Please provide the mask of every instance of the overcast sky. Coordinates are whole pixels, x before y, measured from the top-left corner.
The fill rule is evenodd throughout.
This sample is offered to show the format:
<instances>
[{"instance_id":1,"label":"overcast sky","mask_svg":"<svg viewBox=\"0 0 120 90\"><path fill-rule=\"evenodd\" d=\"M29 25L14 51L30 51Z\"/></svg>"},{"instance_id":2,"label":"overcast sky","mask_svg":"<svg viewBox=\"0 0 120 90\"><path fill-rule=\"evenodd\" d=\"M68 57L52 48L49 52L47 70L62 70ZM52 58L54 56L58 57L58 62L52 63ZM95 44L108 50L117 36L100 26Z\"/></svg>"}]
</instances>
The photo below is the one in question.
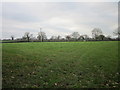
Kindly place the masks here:
<instances>
[{"instance_id":1,"label":"overcast sky","mask_svg":"<svg viewBox=\"0 0 120 90\"><path fill-rule=\"evenodd\" d=\"M43 32L45 32L48 37L48 38L55 34L55 36L59 35L63 36L68 35L74 32L79 32L80 35L85 34L91 36L91 31L95 28L101 28L102 32L103 30L104 35L109 35L113 36L113 31L117 28L118 24L118 3L116 2L30 2L6 2L2 3L2 16L0 14L0 17L2 17L2 23L0 27L2 27L2 38L10 38L11 35L14 35L16 39L17 38L21 38L24 34L25 32L29 32L35 36L36 36L39 31L41 26Z\"/></svg>"}]
</instances>

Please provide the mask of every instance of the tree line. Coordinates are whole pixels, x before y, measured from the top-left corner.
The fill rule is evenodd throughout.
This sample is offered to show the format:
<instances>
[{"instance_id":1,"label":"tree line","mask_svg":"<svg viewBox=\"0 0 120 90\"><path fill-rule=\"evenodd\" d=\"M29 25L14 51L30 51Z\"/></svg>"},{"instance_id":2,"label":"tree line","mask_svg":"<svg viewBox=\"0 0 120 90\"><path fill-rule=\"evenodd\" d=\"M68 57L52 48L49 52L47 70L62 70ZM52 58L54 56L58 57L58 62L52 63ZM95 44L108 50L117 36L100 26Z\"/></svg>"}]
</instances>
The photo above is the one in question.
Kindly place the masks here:
<instances>
[{"instance_id":1,"label":"tree line","mask_svg":"<svg viewBox=\"0 0 120 90\"><path fill-rule=\"evenodd\" d=\"M92 35L92 38L90 38L87 34L81 35L77 32L73 32L72 34L68 35L66 35L63 39L60 35L56 36L52 36L48 39L45 32L40 31L40 33L39 31L36 37L34 37L32 36L34 35L29 32L25 32L22 38L13 39L15 38L12 34L11 39L11 40L18 41L29 42L33 41L34 42L39 42L37 41L41 42L45 42L48 41L48 42L63 41L109 41L116 40L120 40L120 36L119 38L120 34L120 27L114 31L113 34L117 36L118 37L113 39L113 37L112 39L110 35L107 36L103 35L103 33L101 29L99 28L95 28L91 31Z\"/></svg>"}]
</instances>

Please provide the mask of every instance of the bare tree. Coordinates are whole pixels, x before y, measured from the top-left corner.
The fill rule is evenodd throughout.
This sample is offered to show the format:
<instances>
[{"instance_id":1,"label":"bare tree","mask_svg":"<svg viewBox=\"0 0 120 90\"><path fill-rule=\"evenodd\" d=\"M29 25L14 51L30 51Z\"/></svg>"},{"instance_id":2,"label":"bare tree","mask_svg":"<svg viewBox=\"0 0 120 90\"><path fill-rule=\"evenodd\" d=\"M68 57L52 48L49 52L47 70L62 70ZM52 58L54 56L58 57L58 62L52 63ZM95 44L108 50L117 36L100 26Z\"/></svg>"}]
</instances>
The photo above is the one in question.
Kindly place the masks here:
<instances>
[{"instance_id":1,"label":"bare tree","mask_svg":"<svg viewBox=\"0 0 120 90\"><path fill-rule=\"evenodd\" d=\"M65 36L66 40L68 40L68 41L72 38L70 37L72 36L69 35Z\"/></svg>"},{"instance_id":2,"label":"bare tree","mask_svg":"<svg viewBox=\"0 0 120 90\"><path fill-rule=\"evenodd\" d=\"M102 35L102 30L99 28L94 28L92 31L92 36L94 39L98 39L96 38L100 35Z\"/></svg>"},{"instance_id":3,"label":"bare tree","mask_svg":"<svg viewBox=\"0 0 120 90\"><path fill-rule=\"evenodd\" d=\"M80 36L78 32L73 32L71 35L76 41L79 37Z\"/></svg>"},{"instance_id":4,"label":"bare tree","mask_svg":"<svg viewBox=\"0 0 120 90\"><path fill-rule=\"evenodd\" d=\"M82 35L84 38L84 40L88 40L89 38L90 37L86 34Z\"/></svg>"},{"instance_id":5,"label":"bare tree","mask_svg":"<svg viewBox=\"0 0 120 90\"><path fill-rule=\"evenodd\" d=\"M107 40L111 40L111 36L109 35L107 36L106 37Z\"/></svg>"},{"instance_id":6,"label":"bare tree","mask_svg":"<svg viewBox=\"0 0 120 90\"><path fill-rule=\"evenodd\" d=\"M103 35L99 35L97 38L97 39L102 40L104 40L105 36Z\"/></svg>"},{"instance_id":7,"label":"bare tree","mask_svg":"<svg viewBox=\"0 0 120 90\"><path fill-rule=\"evenodd\" d=\"M59 36L58 34L57 39L60 40L61 38L60 34Z\"/></svg>"},{"instance_id":8,"label":"bare tree","mask_svg":"<svg viewBox=\"0 0 120 90\"><path fill-rule=\"evenodd\" d=\"M28 32L25 32L24 37L22 38L27 39L28 43L30 40L30 39L33 35Z\"/></svg>"},{"instance_id":9,"label":"bare tree","mask_svg":"<svg viewBox=\"0 0 120 90\"><path fill-rule=\"evenodd\" d=\"M37 35L38 40L41 40L41 34L42 33L38 32L38 37Z\"/></svg>"},{"instance_id":10,"label":"bare tree","mask_svg":"<svg viewBox=\"0 0 120 90\"><path fill-rule=\"evenodd\" d=\"M42 31L38 32L38 36L37 37L39 41L40 39L42 43L43 41L43 40L47 39L46 33L44 32L40 32Z\"/></svg>"},{"instance_id":11,"label":"bare tree","mask_svg":"<svg viewBox=\"0 0 120 90\"><path fill-rule=\"evenodd\" d=\"M11 40L14 40L14 36L12 34L11 36Z\"/></svg>"},{"instance_id":12,"label":"bare tree","mask_svg":"<svg viewBox=\"0 0 120 90\"><path fill-rule=\"evenodd\" d=\"M51 36L50 40L51 39L52 40L56 40L57 38L57 36Z\"/></svg>"},{"instance_id":13,"label":"bare tree","mask_svg":"<svg viewBox=\"0 0 120 90\"><path fill-rule=\"evenodd\" d=\"M82 34L78 39L78 40L83 41L84 40L84 36Z\"/></svg>"},{"instance_id":14,"label":"bare tree","mask_svg":"<svg viewBox=\"0 0 120 90\"><path fill-rule=\"evenodd\" d=\"M120 37L120 26L112 33L116 36L118 36L119 39Z\"/></svg>"}]
</instances>

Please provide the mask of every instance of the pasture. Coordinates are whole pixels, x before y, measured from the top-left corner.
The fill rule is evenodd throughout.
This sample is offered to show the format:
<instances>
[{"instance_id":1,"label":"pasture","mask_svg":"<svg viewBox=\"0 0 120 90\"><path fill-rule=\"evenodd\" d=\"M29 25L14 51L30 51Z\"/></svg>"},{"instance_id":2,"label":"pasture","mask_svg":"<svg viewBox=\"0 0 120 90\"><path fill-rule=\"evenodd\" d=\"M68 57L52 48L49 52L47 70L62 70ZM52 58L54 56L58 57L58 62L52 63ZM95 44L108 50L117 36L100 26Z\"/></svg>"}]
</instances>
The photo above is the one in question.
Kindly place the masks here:
<instances>
[{"instance_id":1,"label":"pasture","mask_svg":"<svg viewBox=\"0 0 120 90\"><path fill-rule=\"evenodd\" d=\"M3 79L2 80L2 84L3 88L113 88L120 87L118 80L118 74L119 76L118 67L118 42L116 41L111 41L105 42L107 41L102 41L100 42L40 42L20 43L3 43L2 46L2 75Z\"/></svg>"}]
</instances>

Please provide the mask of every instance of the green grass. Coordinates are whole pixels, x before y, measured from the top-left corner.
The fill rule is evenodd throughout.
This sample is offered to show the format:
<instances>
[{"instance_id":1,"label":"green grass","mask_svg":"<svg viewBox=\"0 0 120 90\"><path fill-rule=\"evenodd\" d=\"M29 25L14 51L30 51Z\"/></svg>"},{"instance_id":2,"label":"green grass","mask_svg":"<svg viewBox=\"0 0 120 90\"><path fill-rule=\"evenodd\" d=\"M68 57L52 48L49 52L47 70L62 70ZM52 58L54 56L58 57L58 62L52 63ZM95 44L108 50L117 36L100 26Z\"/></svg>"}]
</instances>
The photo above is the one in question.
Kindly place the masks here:
<instances>
[{"instance_id":1,"label":"green grass","mask_svg":"<svg viewBox=\"0 0 120 90\"><path fill-rule=\"evenodd\" d=\"M13 40L0 40L0 42L11 42L15 40Z\"/></svg>"},{"instance_id":2,"label":"green grass","mask_svg":"<svg viewBox=\"0 0 120 90\"><path fill-rule=\"evenodd\" d=\"M51 88L55 88L59 87L64 88L94 88L102 88L120 87L118 81L118 74L119 76L118 69L118 42L116 41L112 42L112 41L107 42L103 41L105 42L47 42L19 43L3 43L2 46L3 46L2 53L3 54L2 61L2 66L3 72L2 70L3 78L3 88L7 88L5 87L12 88L10 87L17 88L45 88L43 87Z\"/></svg>"}]
</instances>

